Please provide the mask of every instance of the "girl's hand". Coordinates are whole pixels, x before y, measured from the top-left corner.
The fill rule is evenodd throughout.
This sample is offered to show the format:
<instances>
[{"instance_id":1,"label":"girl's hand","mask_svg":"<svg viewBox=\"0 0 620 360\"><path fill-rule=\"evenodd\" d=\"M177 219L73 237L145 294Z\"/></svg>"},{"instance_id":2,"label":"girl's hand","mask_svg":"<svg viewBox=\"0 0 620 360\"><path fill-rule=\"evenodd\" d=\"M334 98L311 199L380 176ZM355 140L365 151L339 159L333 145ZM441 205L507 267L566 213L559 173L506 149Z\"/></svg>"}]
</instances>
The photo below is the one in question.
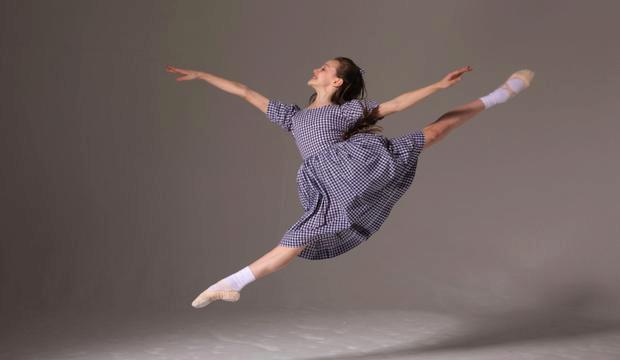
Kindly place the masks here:
<instances>
[{"instance_id":1,"label":"girl's hand","mask_svg":"<svg viewBox=\"0 0 620 360\"><path fill-rule=\"evenodd\" d=\"M461 80L461 77L465 72L472 71L472 68L469 66L465 66L449 73L443 79L436 83L436 84L439 88L444 89L449 87L455 84Z\"/></svg>"},{"instance_id":2,"label":"girl's hand","mask_svg":"<svg viewBox=\"0 0 620 360\"><path fill-rule=\"evenodd\" d=\"M201 73L200 71L186 70L173 67L167 64L166 69L168 72L175 73L184 74L185 76L177 78L176 80L179 81L184 81L191 80L199 78Z\"/></svg>"}]
</instances>

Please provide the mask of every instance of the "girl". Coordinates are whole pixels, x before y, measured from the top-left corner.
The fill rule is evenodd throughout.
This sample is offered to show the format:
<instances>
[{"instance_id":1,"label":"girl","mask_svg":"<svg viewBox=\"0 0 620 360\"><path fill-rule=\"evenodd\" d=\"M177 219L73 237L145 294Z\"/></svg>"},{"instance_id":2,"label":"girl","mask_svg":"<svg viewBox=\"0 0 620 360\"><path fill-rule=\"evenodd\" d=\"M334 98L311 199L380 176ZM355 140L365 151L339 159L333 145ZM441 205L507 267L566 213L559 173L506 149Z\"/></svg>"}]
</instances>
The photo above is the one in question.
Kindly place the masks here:
<instances>
[{"instance_id":1,"label":"girl","mask_svg":"<svg viewBox=\"0 0 620 360\"><path fill-rule=\"evenodd\" d=\"M337 57L328 60L315 70L307 83L314 90L306 108L273 99L269 99L243 84L227 80L209 73L166 66L169 72L183 74L177 81L204 80L225 91L240 96L263 112L269 120L292 134L303 159L296 176L299 198L304 211L300 219L287 230L276 247L249 265L212 285L196 297L191 306L201 308L216 300L239 301L241 289L253 281L283 268L296 256L312 260L328 259L343 254L365 241L380 228L395 204L412 184L421 151L444 138L451 129L461 125L483 110L504 102L529 86L535 74L529 70L521 70L514 73L499 87L491 93L451 110L423 128L395 138L388 138L376 133L383 129L375 124L390 114L402 111L439 90L448 88L460 81L463 74L473 69L468 65L449 73L438 82L414 91L404 93L381 104L365 98L364 70L347 57Z\"/></svg>"}]
</instances>

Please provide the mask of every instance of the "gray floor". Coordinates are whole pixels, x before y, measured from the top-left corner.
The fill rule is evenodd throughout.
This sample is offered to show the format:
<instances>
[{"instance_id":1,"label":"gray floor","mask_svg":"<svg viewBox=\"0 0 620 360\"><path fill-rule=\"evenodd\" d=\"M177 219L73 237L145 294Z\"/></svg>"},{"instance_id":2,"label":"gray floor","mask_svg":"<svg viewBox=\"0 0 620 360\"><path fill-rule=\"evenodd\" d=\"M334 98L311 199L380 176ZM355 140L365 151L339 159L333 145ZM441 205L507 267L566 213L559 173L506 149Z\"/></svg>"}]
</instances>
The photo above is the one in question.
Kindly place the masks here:
<instances>
[{"instance_id":1,"label":"gray floor","mask_svg":"<svg viewBox=\"0 0 620 360\"><path fill-rule=\"evenodd\" d=\"M84 315L74 314L59 314L19 322L5 328L0 353L2 359L312 359L587 359L620 359L620 321L566 313L562 316L532 312L513 312L499 315L463 316L419 311L366 309L324 310L316 308L254 309L239 310L235 303L218 302L198 310L190 308L176 314L149 312L122 316L106 315L101 312Z\"/></svg>"}]
</instances>

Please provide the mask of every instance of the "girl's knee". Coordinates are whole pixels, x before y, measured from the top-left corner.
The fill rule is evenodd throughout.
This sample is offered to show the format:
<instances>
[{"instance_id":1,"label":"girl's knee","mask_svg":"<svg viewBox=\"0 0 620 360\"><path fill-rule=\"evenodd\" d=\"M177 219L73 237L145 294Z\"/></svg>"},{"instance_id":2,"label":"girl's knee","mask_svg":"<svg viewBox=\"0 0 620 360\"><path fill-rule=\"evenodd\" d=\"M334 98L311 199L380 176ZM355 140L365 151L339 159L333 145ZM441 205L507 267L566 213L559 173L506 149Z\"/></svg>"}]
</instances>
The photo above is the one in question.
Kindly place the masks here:
<instances>
[{"instance_id":1,"label":"girl's knee","mask_svg":"<svg viewBox=\"0 0 620 360\"><path fill-rule=\"evenodd\" d=\"M424 147L423 148L425 149L429 147L438 140L439 136L438 131L431 126L427 126L422 129L425 139Z\"/></svg>"}]
</instances>

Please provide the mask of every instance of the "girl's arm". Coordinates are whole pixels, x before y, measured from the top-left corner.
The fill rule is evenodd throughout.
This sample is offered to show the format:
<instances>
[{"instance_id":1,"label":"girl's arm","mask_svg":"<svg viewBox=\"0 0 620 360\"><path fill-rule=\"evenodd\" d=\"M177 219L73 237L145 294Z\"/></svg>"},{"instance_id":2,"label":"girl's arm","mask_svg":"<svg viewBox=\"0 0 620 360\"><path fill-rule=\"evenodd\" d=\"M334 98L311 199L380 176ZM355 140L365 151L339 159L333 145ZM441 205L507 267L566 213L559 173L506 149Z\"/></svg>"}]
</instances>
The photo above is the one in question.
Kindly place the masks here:
<instances>
[{"instance_id":1,"label":"girl's arm","mask_svg":"<svg viewBox=\"0 0 620 360\"><path fill-rule=\"evenodd\" d=\"M244 84L234 81L227 80L209 73L201 72L199 78L208 82L227 92L240 96L266 114L268 105L269 99Z\"/></svg>"},{"instance_id":2,"label":"girl's arm","mask_svg":"<svg viewBox=\"0 0 620 360\"><path fill-rule=\"evenodd\" d=\"M210 73L199 71L180 69L167 65L167 72L179 73L185 75L185 76L175 79L178 81L183 81L197 79L203 80L226 92L239 96L258 108L264 113L266 113L269 99L246 86L246 85L236 81L228 80Z\"/></svg>"},{"instance_id":3,"label":"girl's arm","mask_svg":"<svg viewBox=\"0 0 620 360\"><path fill-rule=\"evenodd\" d=\"M441 80L437 82L422 88L402 94L384 103L380 104L379 109L379 117L384 117L393 113L405 110L423 99L439 90L447 88L461 80L462 74L473 69L469 66L465 66L449 73Z\"/></svg>"},{"instance_id":4,"label":"girl's arm","mask_svg":"<svg viewBox=\"0 0 620 360\"><path fill-rule=\"evenodd\" d=\"M228 80L206 72L197 72L197 78L205 81L213 85L222 90L235 95L243 97L246 87L247 86L239 82Z\"/></svg>"},{"instance_id":5,"label":"girl's arm","mask_svg":"<svg viewBox=\"0 0 620 360\"><path fill-rule=\"evenodd\" d=\"M245 87L244 99L253 105L266 114L268 106L269 100L268 98L248 87Z\"/></svg>"},{"instance_id":6,"label":"girl's arm","mask_svg":"<svg viewBox=\"0 0 620 360\"><path fill-rule=\"evenodd\" d=\"M404 93L394 98L379 105L379 117L384 117L391 114L402 111L437 91L442 88L435 83L413 91Z\"/></svg>"}]
</instances>

